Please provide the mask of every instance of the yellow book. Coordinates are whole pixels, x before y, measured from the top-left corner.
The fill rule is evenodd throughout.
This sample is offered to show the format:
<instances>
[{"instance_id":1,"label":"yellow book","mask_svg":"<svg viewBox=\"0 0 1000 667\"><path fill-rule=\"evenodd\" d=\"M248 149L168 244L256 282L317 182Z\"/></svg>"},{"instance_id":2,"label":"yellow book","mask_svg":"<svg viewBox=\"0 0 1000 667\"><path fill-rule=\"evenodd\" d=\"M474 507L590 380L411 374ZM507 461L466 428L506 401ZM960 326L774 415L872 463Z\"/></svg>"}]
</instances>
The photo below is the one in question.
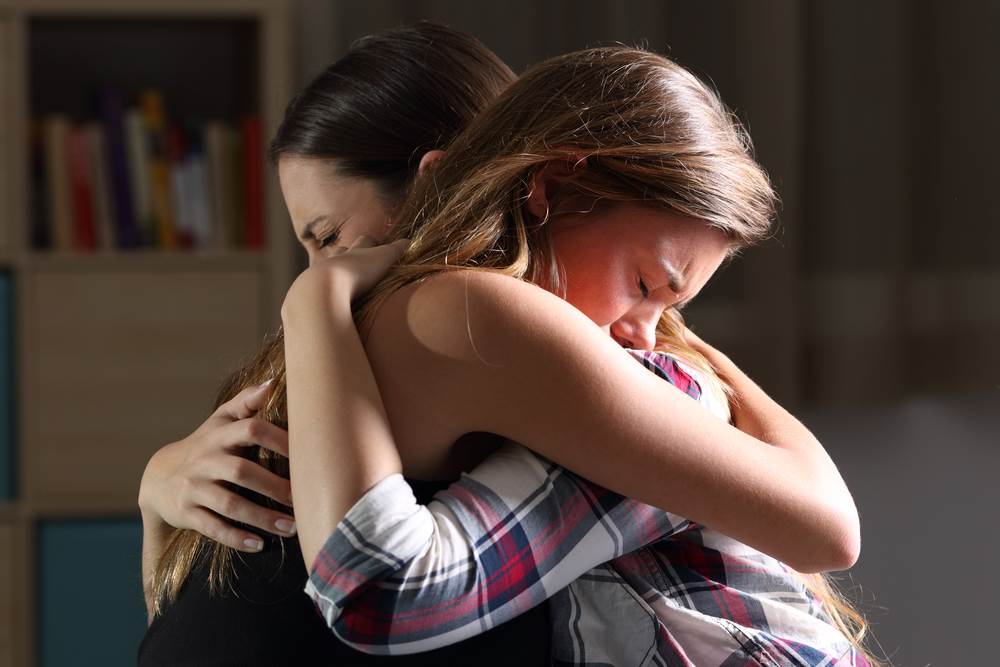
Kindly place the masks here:
<instances>
[{"instance_id":1,"label":"yellow book","mask_svg":"<svg viewBox=\"0 0 1000 667\"><path fill-rule=\"evenodd\" d=\"M172 204L170 170L167 151L166 121L162 94L155 90L146 90L140 96L140 104L149 140L149 174L151 211L156 235L156 246L165 249L171 249L177 246L174 214Z\"/></svg>"}]
</instances>

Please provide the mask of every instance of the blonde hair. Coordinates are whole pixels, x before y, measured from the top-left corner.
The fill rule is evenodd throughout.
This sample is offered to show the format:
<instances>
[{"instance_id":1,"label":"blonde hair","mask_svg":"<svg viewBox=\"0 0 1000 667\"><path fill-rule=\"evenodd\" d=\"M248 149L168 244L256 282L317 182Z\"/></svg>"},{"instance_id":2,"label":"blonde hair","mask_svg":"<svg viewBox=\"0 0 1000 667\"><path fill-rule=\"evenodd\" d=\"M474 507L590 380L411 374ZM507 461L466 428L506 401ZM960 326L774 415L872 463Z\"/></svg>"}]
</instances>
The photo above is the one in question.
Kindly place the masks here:
<instances>
[{"instance_id":1,"label":"blonde hair","mask_svg":"<svg viewBox=\"0 0 1000 667\"><path fill-rule=\"evenodd\" d=\"M411 242L401 260L375 288L355 304L355 319L364 337L380 304L398 288L444 271L463 269L491 270L563 293L559 265L548 239L548 215L538 221L524 210L534 174L551 162L571 160L579 164L569 185L560 191L560 200L585 198L594 202L639 202L663 208L723 231L735 251L766 238L770 231L776 198L766 174L753 158L750 139L738 120L702 81L665 57L642 50L624 47L605 47L558 56L529 69L456 138L429 178L419 180L400 209L398 222L387 241L408 237ZM709 362L684 340L681 314L673 310L665 312L657 329L658 347L707 372L720 393L731 391ZM806 588L827 606L832 621L859 649L865 621L821 576L802 576ZM160 576L172 570L171 586L156 589L165 594L176 592L193 556L161 561ZM282 349L273 347L271 354L277 358ZM216 545L215 554L227 551Z\"/></svg>"},{"instance_id":2,"label":"blonde hair","mask_svg":"<svg viewBox=\"0 0 1000 667\"><path fill-rule=\"evenodd\" d=\"M208 560L208 580L210 592L216 596L230 585L233 558L239 556L237 551L190 529L175 529L168 539L151 575L150 590L154 617L164 612L168 603L174 602L182 586L201 559ZM267 403L256 416L287 430L284 351L283 337L280 333L269 337L251 361L230 376L220 387L214 405L214 409L230 400L243 390L273 378L273 386ZM284 477L289 478L288 459L263 447L248 447L245 457ZM286 512L290 510L265 496L249 492L245 492L254 502Z\"/></svg>"},{"instance_id":3,"label":"blonde hair","mask_svg":"<svg viewBox=\"0 0 1000 667\"><path fill-rule=\"evenodd\" d=\"M397 289L440 272L461 269L491 270L543 286L560 295L563 291L559 265L548 239L548 215L537 221L527 214L524 205L531 193L532 175L552 161L572 160L579 165L563 197L615 202L638 201L690 217L725 233L734 252L768 237L777 199L766 174L753 157L751 140L739 120L701 80L669 59L647 51L624 47L606 47L565 54L532 67L459 135L430 178L416 184L388 241L409 237L410 245L398 264L355 308L361 334L368 332L379 305ZM799 575L806 589L823 604L831 621L873 665L876 661L862 646L867 627L864 619L823 575ZM726 399L733 391L707 359L683 339L684 319L672 308L664 313L657 327L657 347L708 373L709 390Z\"/></svg>"}]
</instances>

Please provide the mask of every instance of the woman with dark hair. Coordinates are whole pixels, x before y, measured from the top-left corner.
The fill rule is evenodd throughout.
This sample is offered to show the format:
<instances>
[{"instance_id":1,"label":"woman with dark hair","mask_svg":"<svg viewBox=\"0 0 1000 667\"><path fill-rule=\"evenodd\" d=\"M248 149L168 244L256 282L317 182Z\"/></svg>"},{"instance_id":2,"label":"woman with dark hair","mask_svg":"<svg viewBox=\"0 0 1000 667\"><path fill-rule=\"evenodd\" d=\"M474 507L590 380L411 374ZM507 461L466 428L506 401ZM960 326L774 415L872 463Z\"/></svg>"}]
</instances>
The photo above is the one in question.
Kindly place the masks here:
<instances>
[{"instance_id":1,"label":"woman with dark hair","mask_svg":"<svg viewBox=\"0 0 1000 667\"><path fill-rule=\"evenodd\" d=\"M847 607L821 579L800 574L851 566L859 550L857 510L835 466L812 435L721 354L687 331L677 311L695 297L725 259L768 235L775 197L744 130L709 87L671 60L645 50L611 47L566 54L535 65L474 120L434 168L434 178L418 180L384 246L365 248L366 241L308 269L293 283L282 308L286 355L288 404L290 467L303 553L311 574L307 590L336 634L364 650L392 655L440 646L516 617L540 599L557 599L565 634L591 638L554 657L573 664L778 665L869 665ZM455 476L482 453L482 438L462 439L486 432L519 443L487 458L502 469L489 486L475 470L438 497L436 512L415 503L399 473L438 478ZM692 397L721 384L730 396L707 411L639 367L625 348L702 367ZM623 495L675 512L638 552L622 544L614 509L636 506ZM589 587L576 581L600 552L611 563L589 580L590 604L578 604ZM552 487L594 503L550 504ZM526 446L535 465L515 465ZM605 598L597 590L632 593ZM392 267L383 278L373 266Z\"/></svg>"},{"instance_id":2,"label":"woman with dark hair","mask_svg":"<svg viewBox=\"0 0 1000 667\"><path fill-rule=\"evenodd\" d=\"M198 432L185 441L169 446L172 450L159 461L151 462L144 484L145 488L143 514L153 522L156 514L175 516L179 525L188 525L216 537L222 544L213 545L190 531L175 534L152 580L152 599L166 610L162 618L180 618L175 612L188 602L187 617L208 628L228 627L216 616L233 614L259 635L265 605L246 603L260 600L261 587L249 590L248 585L263 579L264 592L278 590L261 574L286 575L288 564L269 543L264 554L279 558L262 570L259 564L267 561L250 555L244 562L254 567L233 566L232 548L248 550L246 539L253 545L256 536L219 519L211 511L268 531L278 521L292 519L286 515L262 508L218 486L220 480L263 492L265 496L287 503L287 468L282 457L288 450L284 431L269 426L286 424L283 380L266 386L256 386L265 379L283 376L284 360L280 353L282 339L277 339L220 393L220 408L200 431L205 431L199 439ZM392 189L390 180L370 181L379 158L355 160L351 175L345 174L345 167L323 171L313 158L322 157L305 150L280 150L280 135L295 124L285 123L271 155L277 160L282 185L297 233L310 248L310 259L318 263L331 243L346 243L363 233L380 238L388 229L387 225L396 204L386 193ZM573 556L556 550L547 554L549 571L555 581L566 581L565 573L596 557L573 577L602 561L678 531L684 527L676 518L652 508L626 503L578 477L560 489L578 498L577 507L586 508L589 502L608 503L607 507L591 508L594 519L603 525L614 521L618 535L614 553L597 558L604 551L592 547L576 549ZM491 658L502 663L544 661L549 637L539 635L539 606L531 611L499 626L500 635L496 630L471 643L459 643L451 654L425 654L418 657L428 664L487 664ZM479 433L468 433L450 446L447 474L432 467L417 468L419 477L436 479L453 477L457 471L467 469L498 445L498 438ZM494 587L483 603L502 612L492 619L485 617L471 633L480 632L498 619L510 619L545 598L553 590L541 587L526 595L520 590L512 604L499 605ZM364 635L366 624L375 623L374 634L382 632L385 621L411 629L416 624L419 633L438 636L448 631L448 626L429 627L430 616L387 619L352 615L350 631ZM775 531L757 541L766 550L770 544L777 552L783 546L789 556L806 553L811 545L830 544L820 539L826 527L825 522L817 528L809 527L801 536L802 548L793 548L774 542ZM210 602L204 586L196 596L190 595L191 583L208 580L219 590L225 589L225 580L230 581L243 599L235 601L236 609L227 609L214 597ZM690 384L691 378L678 365L647 357L647 367L677 385ZM316 142L316 129L322 120L318 115L309 116L310 107L301 97L290 107L289 116L296 107L298 116L312 119L301 138ZM180 490L179 499L184 492L198 487L199 479L203 493L189 493L183 507L161 510L172 486ZM452 239L454 247L481 242L490 235L479 228L471 235L461 234ZM258 651L280 651L269 655L269 662L295 661L290 652L280 653L281 646L259 646ZM230 468L222 462L225 458L231 463L237 458L232 452L238 448L246 450L261 466L248 462L235 461L237 467ZM480 563L490 576L510 577L503 563ZM414 167L425 166L435 155L407 155L411 175ZM426 503L430 492L442 484L418 484L414 486L419 500ZM542 518L568 519L558 513L567 505L550 505L540 514ZM647 344L637 328L620 341L634 346ZM579 535L560 536L559 544L568 549L583 544ZM615 634L624 635L627 628L620 625L625 615L609 620ZM571 586L575 599L587 598L586 581L581 587L574 582ZM311 503L303 510L299 513L326 512L324 503ZM341 647L333 647L323 657L328 662L344 655ZM809 562L809 567L818 567L818 562L833 563L839 556L832 554ZM440 262L440 250L450 245L436 242L430 252ZM591 595L598 603L609 603L605 587L598 597ZM357 131L341 136L341 142L357 141ZM738 480L732 490L737 495L748 487ZM229 433L230 445L220 445L223 430ZM665 483L673 483L667 466L661 478ZM322 108L328 99L321 96L311 99ZM469 262L461 250L452 262ZM792 513L808 514L809 506L791 509ZM506 458L499 456L486 459L502 466ZM591 656L599 654L592 642L586 646ZM222 657L235 649L221 648L215 654ZM398 580L384 582L387 590L399 585ZM558 633L562 619L555 619L552 632ZM234 474L227 476L214 472L220 470L235 470ZM355 487L349 484L339 490L350 494ZM261 643L260 637L251 637L241 641ZM290 550L284 557L301 558L299 554ZM737 168L747 168L746 162L736 159ZM337 166L336 153L325 155ZM309 530L313 540L310 549L315 549L315 530ZM537 554L537 544L532 543L528 552ZM190 610L192 597L202 600ZM196 563L201 570L191 573L191 563ZM204 436L212 429L218 433L214 438ZM260 448L244 447L251 442L264 446ZM291 539L282 546L298 547ZM312 631L313 626L305 621L301 626ZM503 243L516 243L516 234ZM673 343L683 346L685 342L674 337ZM362 95L362 102L378 97ZM448 265L448 254L446 250L442 260ZM336 132L336 127L328 126L326 132ZM291 591L291 586L282 586L280 591ZM337 196L328 196L335 185ZM792 440L802 435L797 433L785 439ZM213 660L196 653L204 662ZM470 635L468 628L463 628L464 637ZM438 230L448 236L447 230L439 226ZM388 60L386 64L399 65L397 61ZM459 491L470 492L469 484ZM458 536L455 544L461 543L464 537ZM176 597L176 603L168 603L172 596ZM359 655L351 659L364 662ZM353 603L345 598L347 608ZM557 474L554 469L548 468L550 474ZM749 238L758 232L747 232ZM263 419L250 419L255 414ZM523 112L537 107L530 105Z\"/></svg>"},{"instance_id":3,"label":"woman with dark hair","mask_svg":"<svg viewBox=\"0 0 1000 667\"><path fill-rule=\"evenodd\" d=\"M528 664L548 664L549 620L545 606L495 631L448 648L408 658L389 659L360 654L333 637L303 591L306 575L290 509L285 421L264 408L269 390L252 379L282 366L281 336L272 339L252 362L231 377L219 391L215 412L189 437L161 448L150 460L141 483L139 500L144 523L143 580L151 624L139 650L139 665L220 664L259 665L299 664L506 664L512 658ZM422 23L367 37L353 44L348 54L325 70L291 101L270 148L295 231L312 263L329 253L341 237L385 235L392 214L416 176L484 106L516 78L507 66L473 37L438 24ZM426 502L441 485L413 482L419 497Z\"/></svg>"}]
</instances>

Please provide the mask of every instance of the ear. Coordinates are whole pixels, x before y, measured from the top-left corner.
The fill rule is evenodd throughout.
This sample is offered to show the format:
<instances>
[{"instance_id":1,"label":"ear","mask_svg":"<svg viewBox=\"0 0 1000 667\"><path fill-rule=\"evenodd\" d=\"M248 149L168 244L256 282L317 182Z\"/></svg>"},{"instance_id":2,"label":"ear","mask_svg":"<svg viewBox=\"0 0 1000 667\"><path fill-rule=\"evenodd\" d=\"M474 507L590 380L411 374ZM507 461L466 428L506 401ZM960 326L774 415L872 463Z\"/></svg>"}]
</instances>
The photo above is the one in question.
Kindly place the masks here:
<instances>
[{"instance_id":1,"label":"ear","mask_svg":"<svg viewBox=\"0 0 1000 667\"><path fill-rule=\"evenodd\" d=\"M446 154L446 151L436 149L425 152L421 158L418 167L418 176L423 176L427 170L431 168L436 162Z\"/></svg>"},{"instance_id":2,"label":"ear","mask_svg":"<svg viewBox=\"0 0 1000 667\"><path fill-rule=\"evenodd\" d=\"M529 193L526 203L527 211L541 220L549 213L557 195L563 186L575 178L581 169L586 167L587 157L574 154L566 157L550 160L532 174Z\"/></svg>"}]
</instances>

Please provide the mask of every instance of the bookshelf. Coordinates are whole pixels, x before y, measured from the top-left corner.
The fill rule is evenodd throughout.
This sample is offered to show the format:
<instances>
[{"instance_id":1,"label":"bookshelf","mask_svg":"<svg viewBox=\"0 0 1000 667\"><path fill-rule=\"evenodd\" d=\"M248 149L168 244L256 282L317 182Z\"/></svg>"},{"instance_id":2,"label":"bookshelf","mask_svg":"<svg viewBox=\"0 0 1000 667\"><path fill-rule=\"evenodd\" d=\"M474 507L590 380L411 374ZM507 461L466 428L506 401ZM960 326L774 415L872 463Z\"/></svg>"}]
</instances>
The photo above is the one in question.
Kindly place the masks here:
<instances>
[{"instance_id":1,"label":"bookshelf","mask_svg":"<svg viewBox=\"0 0 1000 667\"><path fill-rule=\"evenodd\" d=\"M132 664L145 623L139 575L138 483L146 461L157 447L183 436L205 418L220 379L239 364L279 322L279 305L295 269L294 242L275 180L262 155L291 95L290 2L281 0L0 0L0 124L0 205L0 400L0 514L0 666L62 664L69 655L79 664ZM169 187L160 193L171 208L172 248L158 226L137 236L142 242L123 245L117 201L97 206L98 186L88 180L94 237L80 236L79 200L73 200L72 234L56 244L49 179L38 180L36 142L45 119L59 116L70 130L90 124L109 147L102 97L111 88L126 108L141 108L147 90L156 91L167 122L162 128ZM228 229L218 218L205 127L228 125L238 147L230 162L235 204ZM205 159L192 181L209 194L183 187L180 167ZM246 226L254 200L259 207L259 242L251 242ZM181 203L204 198L198 227L188 224L198 216ZM38 225L48 225L48 243L39 243ZM96 157L76 172L91 175ZM246 118L257 119L258 128L243 126ZM245 166L256 153L259 169Z\"/></svg>"}]
</instances>

